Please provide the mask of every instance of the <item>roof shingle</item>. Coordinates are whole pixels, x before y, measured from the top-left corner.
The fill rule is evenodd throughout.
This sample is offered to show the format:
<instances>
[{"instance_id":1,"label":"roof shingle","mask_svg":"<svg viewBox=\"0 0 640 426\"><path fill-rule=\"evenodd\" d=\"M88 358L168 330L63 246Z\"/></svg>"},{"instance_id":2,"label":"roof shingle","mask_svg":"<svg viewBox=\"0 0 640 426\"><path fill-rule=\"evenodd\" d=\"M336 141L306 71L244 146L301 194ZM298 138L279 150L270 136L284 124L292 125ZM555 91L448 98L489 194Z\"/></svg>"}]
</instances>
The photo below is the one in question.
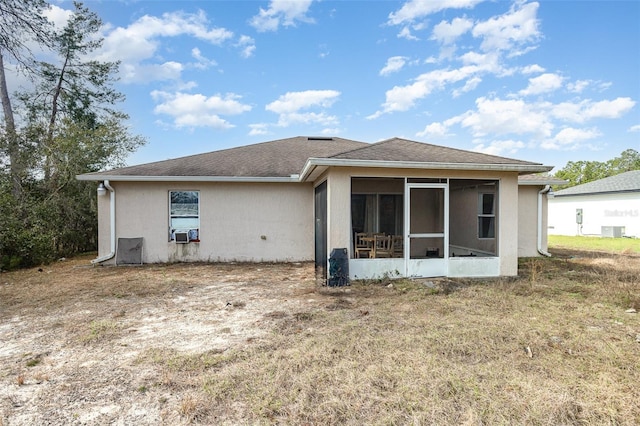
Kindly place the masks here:
<instances>
[{"instance_id":1,"label":"roof shingle","mask_svg":"<svg viewBox=\"0 0 640 426\"><path fill-rule=\"evenodd\" d=\"M626 172L616 175L594 181L568 188L555 192L555 196L562 197L562 196L595 194L602 193L631 192L640 192L640 170Z\"/></svg>"},{"instance_id":2,"label":"roof shingle","mask_svg":"<svg viewBox=\"0 0 640 426\"><path fill-rule=\"evenodd\" d=\"M298 137L277 140L162 161L81 175L80 179L87 180L139 178L144 179L189 177L226 178L287 178L300 173L310 158L325 159L394 162L410 162L414 163L476 165L484 166L503 165L516 167L525 166L538 166L544 169L540 164L418 142L397 138L390 139L373 144L334 137Z\"/></svg>"}]
</instances>

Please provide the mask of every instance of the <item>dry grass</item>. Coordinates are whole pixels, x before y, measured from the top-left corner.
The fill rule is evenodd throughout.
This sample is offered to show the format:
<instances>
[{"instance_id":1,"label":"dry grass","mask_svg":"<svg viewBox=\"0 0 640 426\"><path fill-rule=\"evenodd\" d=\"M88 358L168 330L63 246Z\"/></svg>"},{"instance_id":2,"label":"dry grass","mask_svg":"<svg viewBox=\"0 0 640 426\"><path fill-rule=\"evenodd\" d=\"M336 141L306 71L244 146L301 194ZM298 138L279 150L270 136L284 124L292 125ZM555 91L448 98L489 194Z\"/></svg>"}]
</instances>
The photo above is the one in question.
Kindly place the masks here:
<instances>
[{"instance_id":1,"label":"dry grass","mask_svg":"<svg viewBox=\"0 0 640 426\"><path fill-rule=\"evenodd\" d=\"M356 282L347 288L331 289L304 285L297 293L299 299L316 301L297 310L275 310L265 313L270 328L268 336L228 349L187 352L165 347L161 341L141 349L127 370L151 368L154 373L135 385L139 397L160 399L160 395L175 395L175 399L159 401L165 425L177 420L166 413L176 413L182 423L223 424L519 424L632 425L640 423L640 343L635 340L640 331L640 314L626 313L629 308L640 310L640 256L560 252L553 259L522 259L519 277L490 280L401 280L392 282ZM200 285L188 265L141 268L123 283L122 269L83 270L85 282L97 287L85 297L143 298L154 304L168 287ZM38 305L50 310L83 296L83 292L56 280L55 288L46 289L48 296L0 288L0 303L19 304L36 297ZM77 330L80 335L97 335L89 342L107 345L118 333L116 311L103 313L94 325ZM169 268L184 268L183 279L162 276ZM231 301L229 308L244 309L244 301ZM110 286L91 279L95 273ZM283 282L269 284L275 292Z\"/></svg>"}]
</instances>

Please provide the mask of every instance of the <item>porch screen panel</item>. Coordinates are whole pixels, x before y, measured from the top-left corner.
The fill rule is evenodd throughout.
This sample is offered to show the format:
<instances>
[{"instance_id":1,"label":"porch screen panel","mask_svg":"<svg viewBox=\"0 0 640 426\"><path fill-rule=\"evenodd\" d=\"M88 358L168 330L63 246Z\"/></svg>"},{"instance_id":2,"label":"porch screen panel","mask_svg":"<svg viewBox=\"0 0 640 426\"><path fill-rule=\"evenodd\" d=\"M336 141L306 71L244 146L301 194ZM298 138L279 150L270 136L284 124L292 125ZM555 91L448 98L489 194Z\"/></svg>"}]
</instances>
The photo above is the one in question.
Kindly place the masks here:
<instances>
[{"instance_id":1,"label":"porch screen panel","mask_svg":"<svg viewBox=\"0 0 640 426\"><path fill-rule=\"evenodd\" d=\"M409 259L417 259L443 258L446 252L445 247L445 192L443 188L410 188L409 209L409 231L410 235L409 242Z\"/></svg>"}]
</instances>

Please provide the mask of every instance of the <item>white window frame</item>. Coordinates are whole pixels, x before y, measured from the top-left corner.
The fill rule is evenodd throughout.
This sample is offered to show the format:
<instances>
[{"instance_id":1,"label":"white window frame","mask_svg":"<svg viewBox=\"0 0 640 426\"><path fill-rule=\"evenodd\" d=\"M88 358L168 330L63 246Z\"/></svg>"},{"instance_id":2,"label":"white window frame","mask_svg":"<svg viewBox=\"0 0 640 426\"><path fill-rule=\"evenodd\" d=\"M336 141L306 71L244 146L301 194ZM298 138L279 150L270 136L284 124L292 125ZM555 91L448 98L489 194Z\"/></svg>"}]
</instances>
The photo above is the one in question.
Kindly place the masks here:
<instances>
[{"instance_id":1,"label":"white window frame","mask_svg":"<svg viewBox=\"0 0 640 426\"><path fill-rule=\"evenodd\" d=\"M189 242L200 242L200 219L201 211L200 213L201 195L199 190L168 190L168 217L169 237L169 241L175 241L175 232L188 232L189 236ZM197 214L176 214L172 210L172 194L182 192L191 192L197 194ZM174 219L192 219L192 224L184 226L174 226Z\"/></svg>"},{"instance_id":2,"label":"white window frame","mask_svg":"<svg viewBox=\"0 0 640 426\"><path fill-rule=\"evenodd\" d=\"M486 240L495 239L496 235L496 192L479 192L478 195L478 211L477 230L478 239L482 240ZM493 232L493 236L483 236L483 231L482 223L485 218L493 219L493 227L489 227ZM490 213L485 213L483 209L484 205L484 197L491 194L492 198L492 205Z\"/></svg>"}]
</instances>

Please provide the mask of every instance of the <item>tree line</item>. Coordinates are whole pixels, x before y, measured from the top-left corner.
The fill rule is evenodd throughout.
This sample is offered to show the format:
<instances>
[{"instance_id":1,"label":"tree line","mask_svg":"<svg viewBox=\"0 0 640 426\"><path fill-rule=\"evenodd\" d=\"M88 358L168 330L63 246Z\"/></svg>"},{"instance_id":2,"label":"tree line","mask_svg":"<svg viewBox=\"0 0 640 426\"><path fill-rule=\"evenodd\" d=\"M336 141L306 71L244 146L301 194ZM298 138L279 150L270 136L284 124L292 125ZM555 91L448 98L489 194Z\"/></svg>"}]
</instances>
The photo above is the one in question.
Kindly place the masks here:
<instances>
[{"instance_id":1,"label":"tree line","mask_svg":"<svg viewBox=\"0 0 640 426\"><path fill-rule=\"evenodd\" d=\"M556 189L562 189L582 184L634 170L640 170L640 153L633 149L627 149L618 156L612 159L603 162L597 161L570 161L561 169L556 172L553 176L567 181L569 183L557 187Z\"/></svg>"},{"instance_id":2,"label":"tree line","mask_svg":"<svg viewBox=\"0 0 640 426\"><path fill-rule=\"evenodd\" d=\"M43 0L0 0L0 99L4 118L0 124L0 270L39 264L76 253L97 250L97 209L94 183L75 180L75 175L123 165L126 156L146 142L141 136L131 134L127 127L128 115L116 109L125 97L114 89L119 63L95 60L95 54L104 41L98 36L102 23L98 16L79 2L74 3L74 9L63 28L57 28L43 15L49 4ZM7 69L19 73L27 83L21 88L8 86Z\"/></svg>"}]
</instances>

